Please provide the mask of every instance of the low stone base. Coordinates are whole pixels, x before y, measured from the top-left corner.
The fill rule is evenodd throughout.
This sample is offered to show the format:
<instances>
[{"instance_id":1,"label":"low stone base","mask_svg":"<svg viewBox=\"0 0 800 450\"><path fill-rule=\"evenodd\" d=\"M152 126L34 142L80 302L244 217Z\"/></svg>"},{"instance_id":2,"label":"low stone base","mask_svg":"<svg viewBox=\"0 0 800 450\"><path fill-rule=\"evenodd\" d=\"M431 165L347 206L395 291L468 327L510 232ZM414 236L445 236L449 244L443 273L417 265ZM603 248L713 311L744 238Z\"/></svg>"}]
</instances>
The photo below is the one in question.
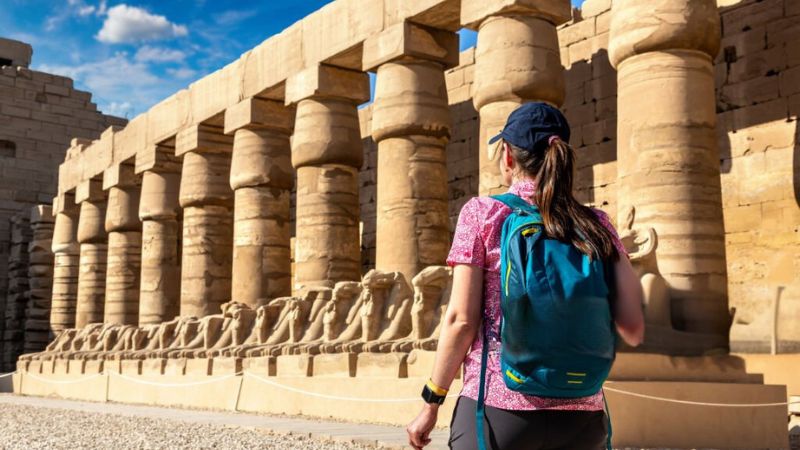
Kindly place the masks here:
<instances>
[{"instance_id":1,"label":"low stone base","mask_svg":"<svg viewBox=\"0 0 800 450\"><path fill-rule=\"evenodd\" d=\"M72 359L67 361L68 368L66 373L79 375L84 373L85 364L85 360L78 360Z\"/></svg>"},{"instance_id":2,"label":"low stone base","mask_svg":"<svg viewBox=\"0 0 800 450\"><path fill-rule=\"evenodd\" d=\"M153 359L149 359L142 361L142 375L160 375L164 374L164 370L166 365L166 358L155 358Z\"/></svg>"},{"instance_id":3,"label":"low stone base","mask_svg":"<svg viewBox=\"0 0 800 450\"><path fill-rule=\"evenodd\" d=\"M389 353L375 353L363 352L358 355L357 372L359 378L365 377L370 378L408 378L408 369L407 365L408 353L399 353L395 352Z\"/></svg>"},{"instance_id":4,"label":"low stone base","mask_svg":"<svg viewBox=\"0 0 800 450\"><path fill-rule=\"evenodd\" d=\"M242 371L242 358L230 357L215 357L211 359L212 363L212 374L216 376L223 375L229 375L240 374Z\"/></svg>"},{"instance_id":5,"label":"low stone base","mask_svg":"<svg viewBox=\"0 0 800 450\"><path fill-rule=\"evenodd\" d=\"M314 377L249 375L228 377L195 375L127 376L123 378L115 375L28 375L24 372L14 376L14 390L19 394L89 400L282 414L304 415L362 422L377 422L405 426L420 410L419 390L427 377L384 379L379 383L367 377ZM615 447L679 448L787 448L787 406L743 408L731 408L674 403L636 396L640 395L712 403L780 403L786 400L786 387L749 383L628 381L607 383L606 392L614 429L613 435ZM456 399L453 395L440 410L438 426L448 425ZM247 367L270 367L268 361L242 363ZM454 393L460 390L460 382L456 381L451 388Z\"/></svg>"},{"instance_id":6,"label":"low stone base","mask_svg":"<svg viewBox=\"0 0 800 450\"><path fill-rule=\"evenodd\" d=\"M186 374L201 376L206 376L211 375L212 371L212 360L209 358L186 358Z\"/></svg>"},{"instance_id":7,"label":"low stone base","mask_svg":"<svg viewBox=\"0 0 800 450\"><path fill-rule=\"evenodd\" d=\"M120 373L126 375L140 375L141 373L142 361L138 360L122 360L120 367Z\"/></svg>"},{"instance_id":8,"label":"low stone base","mask_svg":"<svg viewBox=\"0 0 800 450\"><path fill-rule=\"evenodd\" d=\"M257 357L245 358L242 362L243 369L259 376L276 376L277 372L277 368L276 357L272 356L264 356L262 357Z\"/></svg>"},{"instance_id":9,"label":"low stone base","mask_svg":"<svg viewBox=\"0 0 800 450\"><path fill-rule=\"evenodd\" d=\"M184 375L186 372L186 358L165 358L165 362L164 375Z\"/></svg>"},{"instance_id":10,"label":"low stone base","mask_svg":"<svg viewBox=\"0 0 800 450\"><path fill-rule=\"evenodd\" d=\"M353 377L356 376L358 355L350 352L338 354L321 354L313 356L313 376ZM304 357L309 355L300 355Z\"/></svg>"},{"instance_id":11,"label":"low stone base","mask_svg":"<svg viewBox=\"0 0 800 450\"><path fill-rule=\"evenodd\" d=\"M96 374L103 373L104 369L104 360L86 360L84 367L84 374Z\"/></svg>"},{"instance_id":12,"label":"low stone base","mask_svg":"<svg viewBox=\"0 0 800 450\"><path fill-rule=\"evenodd\" d=\"M313 375L313 357L309 355L304 355L281 355L276 357L276 369L279 376L295 376L309 377Z\"/></svg>"}]
</instances>

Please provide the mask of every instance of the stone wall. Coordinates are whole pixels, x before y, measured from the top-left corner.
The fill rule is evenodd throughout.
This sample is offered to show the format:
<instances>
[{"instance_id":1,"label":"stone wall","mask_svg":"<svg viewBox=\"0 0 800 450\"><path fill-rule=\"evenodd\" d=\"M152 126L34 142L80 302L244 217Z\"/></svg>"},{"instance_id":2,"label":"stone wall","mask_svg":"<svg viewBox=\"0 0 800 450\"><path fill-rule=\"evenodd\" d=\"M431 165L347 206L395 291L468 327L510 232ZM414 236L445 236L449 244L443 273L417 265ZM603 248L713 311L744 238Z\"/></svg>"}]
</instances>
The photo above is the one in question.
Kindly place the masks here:
<instances>
[{"instance_id":1,"label":"stone wall","mask_svg":"<svg viewBox=\"0 0 800 450\"><path fill-rule=\"evenodd\" d=\"M781 350L796 351L800 348L800 269L800 133L797 118L800 113L800 2L793 0L750 0L720 3L723 31L722 49L715 62L721 170L727 247L730 306L736 310L731 336L734 351L769 351L775 301L779 287L783 285L778 314L778 330ZM611 0L586 0L581 10L574 10L574 19L559 29L562 63L565 67L566 97L562 108L572 127L571 141L577 155L576 193L582 202L605 210L615 221L618 217L616 180L617 74L609 62L608 51ZM446 77L453 121L453 135L447 151L451 230L455 225L461 206L478 192L478 151L485 151L478 141L478 115L471 103L474 48L462 52L459 66L448 71ZM375 237L376 156L374 142L365 138L365 163L360 175L363 230L362 251L365 271L374 267ZM361 110L362 136L369 136L370 107Z\"/></svg>"},{"instance_id":2,"label":"stone wall","mask_svg":"<svg viewBox=\"0 0 800 450\"><path fill-rule=\"evenodd\" d=\"M8 283L9 254L13 244L11 240L11 217L21 211L27 216L30 212L30 207L39 203L50 203L57 192L58 168L73 137L93 139L111 125L124 125L126 120L102 114L91 100L91 94L74 88L72 79L28 69L32 52L30 45L6 39L0 39L0 60L12 60L12 65L0 67L0 311L5 312L5 301ZM16 295L13 291L7 295Z\"/></svg>"}]
</instances>

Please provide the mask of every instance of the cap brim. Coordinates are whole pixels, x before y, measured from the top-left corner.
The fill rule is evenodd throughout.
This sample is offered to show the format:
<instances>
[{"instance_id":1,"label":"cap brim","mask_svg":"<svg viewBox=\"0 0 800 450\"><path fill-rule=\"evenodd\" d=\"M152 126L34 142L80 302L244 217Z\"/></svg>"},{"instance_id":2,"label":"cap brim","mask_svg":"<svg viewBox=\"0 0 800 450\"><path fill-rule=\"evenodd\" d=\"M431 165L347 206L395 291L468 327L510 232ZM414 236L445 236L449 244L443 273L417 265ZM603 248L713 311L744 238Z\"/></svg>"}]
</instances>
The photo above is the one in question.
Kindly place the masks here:
<instances>
[{"instance_id":1,"label":"cap brim","mask_svg":"<svg viewBox=\"0 0 800 450\"><path fill-rule=\"evenodd\" d=\"M500 140L502 137L502 132L493 137L488 141L488 144L493 144Z\"/></svg>"}]
</instances>

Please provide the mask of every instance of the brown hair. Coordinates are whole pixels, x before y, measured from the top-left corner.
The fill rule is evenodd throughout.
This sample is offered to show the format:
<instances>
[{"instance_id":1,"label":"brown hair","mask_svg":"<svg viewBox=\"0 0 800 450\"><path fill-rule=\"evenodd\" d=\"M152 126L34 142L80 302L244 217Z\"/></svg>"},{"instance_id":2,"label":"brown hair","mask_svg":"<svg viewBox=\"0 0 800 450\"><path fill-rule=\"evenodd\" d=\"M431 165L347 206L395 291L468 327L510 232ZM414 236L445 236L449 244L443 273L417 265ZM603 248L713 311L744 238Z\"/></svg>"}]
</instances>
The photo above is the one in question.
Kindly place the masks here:
<instances>
[{"instance_id":1,"label":"brown hair","mask_svg":"<svg viewBox=\"0 0 800 450\"><path fill-rule=\"evenodd\" d=\"M543 222L546 235L551 238L571 243L582 252L592 258L598 258L603 261L616 261L619 257L612 234L598 219L596 213L576 200L573 195L574 153L572 147L561 139L551 139L550 145L543 151L526 151L508 143L514 159L523 171L535 180L535 190L531 200L538 206Z\"/></svg>"}]
</instances>

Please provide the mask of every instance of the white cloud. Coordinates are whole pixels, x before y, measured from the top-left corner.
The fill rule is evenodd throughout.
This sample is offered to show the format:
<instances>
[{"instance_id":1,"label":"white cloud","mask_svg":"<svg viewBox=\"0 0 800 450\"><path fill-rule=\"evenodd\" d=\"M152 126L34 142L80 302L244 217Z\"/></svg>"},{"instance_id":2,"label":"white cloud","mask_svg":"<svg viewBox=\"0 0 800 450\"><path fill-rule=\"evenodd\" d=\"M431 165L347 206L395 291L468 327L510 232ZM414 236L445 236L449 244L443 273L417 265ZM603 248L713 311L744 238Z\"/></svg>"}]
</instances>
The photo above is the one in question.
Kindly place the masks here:
<instances>
[{"instance_id":1,"label":"white cloud","mask_svg":"<svg viewBox=\"0 0 800 450\"><path fill-rule=\"evenodd\" d=\"M173 38L187 35L188 31L185 26L172 23L163 16L150 13L144 9L124 4L120 4L108 9L106 18L101 29L96 36L99 41L107 43L133 43Z\"/></svg>"},{"instance_id":2,"label":"white cloud","mask_svg":"<svg viewBox=\"0 0 800 450\"><path fill-rule=\"evenodd\" d=\"M57 13L46 18L45 23L45 31L52 31L68 19L75 16L84 18L93 15L100 16L105 15L106 9L105 0L102 0L98 6L91 5L86 3L82 0L68 0L67 5L59 9Z\"/></svg>"},{"instance_id":3,"label":"white cloud","mask_svg":"<svg viewBox=\"0 0 800 450\"><path fill-rule=\"evenodd\" d=\"M131 103L126 101L121 102L112 102L105 105L101 105L101 111L105 114L112 115L120 117L130 118L133 111L133 107Z\"/></svg>"},{"instance_id":4,"label":"white cloud","mask_svg":"<svg viewBox=\"0 0 800 450\"><path fill-rule=\"evenodd\" d=\"M179 62L185 60L186 54L182 51L174 49L155 47L145 45L137 50L135 57L137 61L145 62L149 61L158 62Z\"/></svg>"},{"instance_id":5,"label":"white cloud","mask_svg":"<svg viewBox=\"0 0 800 450\"><path fill-rule=\"evenodd\" d=\"M227 26L233 25L252 17L257 14L257 10L245 10L241 11L233 10L229 10L221 13L215 16L214 20L218 25Z\"/></svg>"},{"instance_id":6,"label":"white cloud","mask_svg":"<svg viewBox=\"0 0 800 450\"><path fill-rule=\"evenodd\" d=\"M77 12L79 16L87 16L95 12L96 11L96 7L91 5L86 5L88 6L83 6L79 8L78 8Z\"/></svg>"},{"instance_id":7,"label":"white cloud","mask_svg":"<svg viewBox=\"0 0 800 450\"><path fill-rule=\"evenodd\" d=\"M193 69L186 67L179 68L167 68L166 73L177 79L185 79L190 78L196 75L197 71Z\"/></svg>"},{"instance_id":8,"label":"white cloud","mask_svg":"<svg viewBox=\"0 0 800 450\"><path fill-rule=\"evenodd\" d=\"M111 57L77 65L41 65L36 69L73 78L77 88L91 92L100 109L105 112L115 111L117 115L126 114L130 117L143 112L159 101L167 97L185 86L185 81L167 77L160 77L153 73L148 64L132 59L127 53L121 52Z\"/></svg>"}]
</instances>

